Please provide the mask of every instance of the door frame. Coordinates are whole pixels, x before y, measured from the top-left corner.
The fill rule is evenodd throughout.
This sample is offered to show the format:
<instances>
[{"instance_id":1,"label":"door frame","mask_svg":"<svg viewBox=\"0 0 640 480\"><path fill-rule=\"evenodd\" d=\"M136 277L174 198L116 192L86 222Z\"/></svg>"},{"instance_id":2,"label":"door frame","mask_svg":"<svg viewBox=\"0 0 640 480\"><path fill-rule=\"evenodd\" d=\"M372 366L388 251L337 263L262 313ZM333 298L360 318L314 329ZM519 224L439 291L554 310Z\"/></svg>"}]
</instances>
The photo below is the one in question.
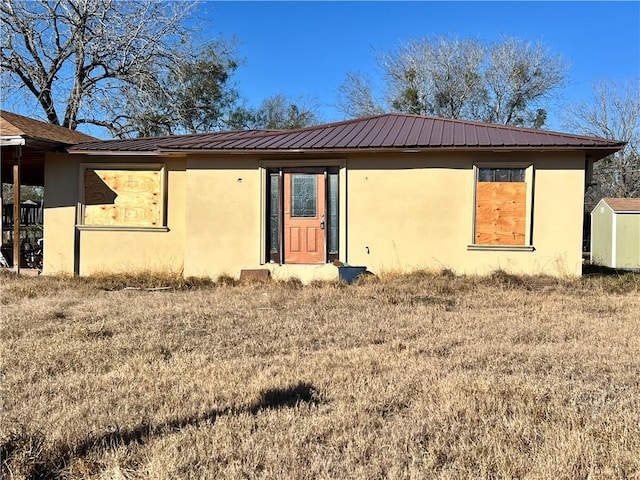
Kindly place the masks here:
<instances>
[{"instance_id":1,"label":"door frame","mask_svg":"<svg viewBox=\"0 0 640 480\"><path fill-rule=\"evenodd\" d=\"M328 254L327 235L329 228L328 224L327 211L329 204L327 196L329 184L328 179L328 172L326 168L310 167L294 169L290 168L282 169L283 185L282 190L282 215L280 215L283 235L279 248L283 251L284 264L322 264L327 263ZM305 175L314 178L316 204L315 215L311 218L293 216L293 209L294 175ZM308 230L300 237L300 245L305 247L297 254L291 250L291 244L287 246L287 240L292 241L291 230L295 224L304 224L306 229L317 223L317 227L320 231L314 231L315 240L319 240L321 244L313 261L304 261L298 257L304 257L308 260L309 253L306 248L309 238L307 234Z\"/></svg>"},{"instance_id":2,"label":"door frame","mask_svg":"<svg viewBox=\"0 0 640 480\"><path fill-rule=\"evenodd\" d=\"M261 172L261 217L260 264L285 264L283 243L284 239L283 210L284 206L283 186L284 173L325 173L325 204L329 203L329 176L334 175L337 180L337 189L333 206L337 219L334 226L336 233L331 246L333 248L330 252L329 236L330 226L325 222L325 264L338 260L347 262L347 240L346 163L345 159L330 159L326 160L304 160L300 161L282 160L266 160L260 161L259 165ZM278 194L276 203L278 217L277 236L273 238L270 229L271 207L270 192L270 185L274 174L277 174ZM286 265L321 265L315 264L290 263ZM271 243L277 243L277 251L272 251ZM326 214L328 223L329 207L325 205Z\"/></svg>"}]
</instances>

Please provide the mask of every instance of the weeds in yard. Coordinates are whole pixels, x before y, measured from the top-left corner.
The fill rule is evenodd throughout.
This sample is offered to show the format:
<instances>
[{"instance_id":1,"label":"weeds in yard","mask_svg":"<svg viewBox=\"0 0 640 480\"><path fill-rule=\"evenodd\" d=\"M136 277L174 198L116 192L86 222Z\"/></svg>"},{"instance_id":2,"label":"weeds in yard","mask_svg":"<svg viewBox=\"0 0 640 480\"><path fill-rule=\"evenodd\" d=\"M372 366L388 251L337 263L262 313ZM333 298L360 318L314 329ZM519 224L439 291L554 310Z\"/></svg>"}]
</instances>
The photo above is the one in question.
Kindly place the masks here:
<instances>
[{"instance_id":1,"label":"weeds in yard","mask_svg":"<svg viewBox=\"0 0 640 480\"><path fill-rule=\"evenodd\" d=\"M190 279L154 275L84 278L22 277L1 273L0 293L2 304L0 457L3 478L154 478L633 478L640 476L640 388L636 372L640 370L640 286L635 273L567 279L514 276L501 271L486 277L456 276L449 272L415 272L411 274L361 278L352 285L335 282L316 282L306 287L294 280L239 285L234 278Z\"/></svg>"}]
</instances>

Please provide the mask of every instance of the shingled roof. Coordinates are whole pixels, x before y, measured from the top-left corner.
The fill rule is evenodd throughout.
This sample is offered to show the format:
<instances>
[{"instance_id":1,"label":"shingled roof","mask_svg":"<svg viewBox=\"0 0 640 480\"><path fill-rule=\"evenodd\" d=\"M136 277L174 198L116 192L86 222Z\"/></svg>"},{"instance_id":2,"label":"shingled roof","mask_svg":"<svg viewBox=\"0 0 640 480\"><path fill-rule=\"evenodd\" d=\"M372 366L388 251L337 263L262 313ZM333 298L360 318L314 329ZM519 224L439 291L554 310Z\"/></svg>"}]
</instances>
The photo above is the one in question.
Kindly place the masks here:
<instances>
[{"instance_id":1,"label":"shingled roof","mask_svg":"<svg viewBox=\"0 0 640 480\"><path fill-rule=\"evenodd\" d=\"M16 152L15 147L19 146L21 162L20 177L21 183L25 185L44 185L44 161L46 152L57 151L69 145L85 142L93 142L98 139L86 134L66 128L50 124L11 112L0 110L0 155L2 183L13 183L13 159Z\"/></svg>"},{"instance_id":2,"label":"shingled roof","mask_svg":"<svg viewBox=\"0 0 640 480\"><path fill-rule=\"evenodd\" d=\"M68 145L84 142L95 141L95 138L84 133L40 121L11 112L0 110L0 136L10 136L21 137Z\"/></svg>"},{"instance_id":3,"label":"shingled roof","mask_svg":"<svg viewBox=\"0 0 640 480\"><path fill-rule=\"evenodd\" d=\"M493 150L497 149L540 150L588 150L593 159L600 159L622 148L625 143L606 139L500 125L486 124L459 120L394 113L290 130L258 130L219 132L187 135L117 140L84 143L68 148L71 153L92 152L156 152L160 153L185 152L268 153L285 152L333 152L415 150Z\"/></svg>"},{"instance_id":4,"label":"shingled roof","mask_svg":"<svg viewBox=\"0 0 640 480\"><path fill-rule=\"evenodd\" d=\"M611 207L614 212L640 212L640 198L603 198L602 200Z\"/></svg>"}]
</instances>

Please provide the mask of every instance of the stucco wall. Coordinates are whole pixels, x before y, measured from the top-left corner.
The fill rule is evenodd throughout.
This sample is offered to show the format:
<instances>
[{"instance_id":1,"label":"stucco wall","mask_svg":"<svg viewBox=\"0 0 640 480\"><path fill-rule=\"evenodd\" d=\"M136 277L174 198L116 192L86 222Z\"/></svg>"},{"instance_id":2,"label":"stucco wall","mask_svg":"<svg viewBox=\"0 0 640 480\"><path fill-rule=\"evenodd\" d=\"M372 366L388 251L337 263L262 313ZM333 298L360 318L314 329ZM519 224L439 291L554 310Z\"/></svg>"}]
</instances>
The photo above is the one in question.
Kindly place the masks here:
<instances>
[{"instance_id":1,"label":"stucco wall","mask_svg":"<svg viewBox=\"0 0 640 480\"><path fill-rule=\"evenodd\" d=\"M535 177L533 201L533 226L532 243L537 250L522 264L530 273L546 273L556 275L580 276L582 271L582 242L584 202L584 156L580 154L550 154L535 162Z\"/></svg>"},{"instance_id":2,"label":"stucco wall","mask_svg":"<svg viewBox=\"0 0 640 480\"><path fill-rule=\"evenodd\" d=\"M186 216L187 220L185 260L185 276L209 276L215 278L221 275L239 276L241 269L269 269L274 278L298 277L306 281L337 278L337 269L332 264L316 265L281 265L265 262L263 234L265 227L264 218L265 177L261 158L256 156L200 157L193 156L187 163L187 191ZM271 160L270 165L288 166L301 164L322 166L325 160L315 161L305 158L298 161L285 160ZM346 198L345 185L340 185L341 198ZM346 250L343 237L340 244ZM326 160L335 165L336 159Z\"/></svg>"},{"instance_id":3,"label":"stucco wall","mask_svg":"<svg viewBox=\"0 0 640 480\"><path fill-rule=\"evenodd\" d=\"M430 159L427 166L424 160L405 155L394 157L379 157L373 161L364 157L349 159L347 169L348 192L347 207L349 228L347 233L348 263L355 265L367 265L373 272L427 268L456 268L467 254L466 247L472 240L473 187L472 163L463 159L449 160Z\"/></svg>"},{"instance_id":4,"label":"stucco wall","mask_svg":"<svg viewBox=\"0 0 640 480\"><path fill-rule=\"evenodd\" d=\"M185 218L184 211L186 187L185 159L149 159L142 157L135 158L85 157L75 155L48 156L45 165L45 197L44 230L45 245L43 273L48 274L77 272L82 275L103 272L137 272L151 270L182 273L184 260ZM80 165L85 163L111 165L161 163L165 164L166 224L167 228L154 231L140 231L111 228L92 229L76 228L77 207L80 196Z\"/></svg>"},{"instance_id":5,"label":"stucco wall","mask_svg":"<svg viewBox=\"0 0 640 480\"><path fill-rule=\"evenodd\" d=\"M76 213L79 186L78 179L78 159L67 154L47 153L45 161L45 171L43 229L44 246L43 257L43 274L74 274L74 252Z\"/></svg>"},{"instance_id":6,"label":"stucco wall","mask_svg":"<svg viewBox=\"0 0 640 480\"><path fill-rule=\"evenodd\" d=\"M487 273L499 268L515 272L579 275L581 271L581 250L584 171L584 156L580 153L530 154L495 153L491 154L448 153L406 154L351 155L341 159L341 220L340 259L352 265L365 265L375 273L400 270L449 268L459 273ZM168 203L168 232L80 231L80 274L106 270L159 269L183 271L185 276L239 275L241 269L270 268L275 277L297 276L304 280L337 277L337 269L332 265L321 266L261 264L264 231L263 180L260 158L236 155L227 157L193 156L186 160L166 159ZM493 161L527 162L535 164L532 217L529 223L534 251L474 251L467 248L473 241L474 186L473 164ZM48 187L45 218L46 272L73 271L73 236L78 186L78 157L66 162L47 162ZM92 163L108 159L89 157L80 160ZM126 158L128 162L140 162L139 158Z\"/></svg>"},{"instance_id":7,"label":"stucco wall","mask_svg":"<svg viewBox=\"0 0 640 480\"><path fill-rule=\"evenodd\" d=\"M222 274L238 276L242 268L258 268L260 264L260 227L261 197L260 172L257 159L237 157L216 159L205 157L193 158L188 161L186 208L185 276L209 276L216 277Z\"/></svg>"},{"instance_id":8,"label":"stucco wall","mask_svg":"<svg viewBox=\"0 0 640 480\"><path fill-rule=\"evenodd\" d=\"M501 269L515 272L542 273L557 275L579 275L581 271L581 251L584 172L582 155L560 154L542 160L536 155L464 155L433 155L428 161L404 157L381 159L373 163L363 158L348 161L349 263L367 265L371 271L449 268L459 273L482 274ZM498 160L535 163L531 235L534 251L470 251L468 247L472 242L474 198L473 164Z\"/></svg>"}]
</instances>

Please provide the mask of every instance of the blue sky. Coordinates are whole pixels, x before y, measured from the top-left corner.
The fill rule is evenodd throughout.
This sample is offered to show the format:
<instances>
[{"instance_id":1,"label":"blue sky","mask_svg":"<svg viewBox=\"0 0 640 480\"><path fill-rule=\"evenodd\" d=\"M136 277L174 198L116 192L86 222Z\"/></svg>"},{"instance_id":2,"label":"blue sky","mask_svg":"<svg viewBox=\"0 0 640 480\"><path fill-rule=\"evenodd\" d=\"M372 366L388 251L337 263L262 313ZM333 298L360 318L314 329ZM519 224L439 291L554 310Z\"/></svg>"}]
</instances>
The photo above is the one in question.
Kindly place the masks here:
<instances>
[{"instance_id":1,"label":"blue sky","mask_svg":"<svg viewBox=\"0 0 640 480\"><path fill-rule=\"evenodd\" d=\"M589 98L592 84L599 79L622 80L640 76L640 2L361 2L203 2L195 14L206 21L208 35L237 38L237 54L246 61L235 76L239 89L251 105L256 106L266 97L281 93L289 97L305 96L314 98L320 108L320 115L323 121L341 120L343 116L335 107L338 89L348 71L358 71L376 76L376 52L388 51L408 40L435 35L454 35L460 38L473 37L488 41L499 40L503 34L545 44L551 53L560 54L570 65L568 83L551 105L546 129L561 129L560 113L564 104Z\"/></svg>"},{"instance_id":2,"label":"blue sky","mask_svg":"<svg viewBox=\"0 0 640 480\"><path fill-rule=\"evenodd\" d=\"M590 99L592 84L601 79L620 81L640 78L640 1L611 2L581 1L561 2L471 1L432 2L424 1L397 2L367 1L338 2L290 1L272 2L200 1L188 26L199 24L203 38L236 38L236 56L245 61L233 77L248 106L257 107L265 98L278 94L294 99L301 97L310 98L318 111L320 120L328 122L341 120L345 117L336 107L338 90L348 72L360 72L381 80L375 59L378 53L392 50L409 40L441 35L497 42L504 35L544 44L551 54L560 54L569 65L567 83L546 106L549 113L545 129L563 130L561 114L565 105ZM43 119L43 112L17 98L4 108ZM80 129L98 137L108 135L101 128L82 125Z\"/></svg>"}]
</instances>

